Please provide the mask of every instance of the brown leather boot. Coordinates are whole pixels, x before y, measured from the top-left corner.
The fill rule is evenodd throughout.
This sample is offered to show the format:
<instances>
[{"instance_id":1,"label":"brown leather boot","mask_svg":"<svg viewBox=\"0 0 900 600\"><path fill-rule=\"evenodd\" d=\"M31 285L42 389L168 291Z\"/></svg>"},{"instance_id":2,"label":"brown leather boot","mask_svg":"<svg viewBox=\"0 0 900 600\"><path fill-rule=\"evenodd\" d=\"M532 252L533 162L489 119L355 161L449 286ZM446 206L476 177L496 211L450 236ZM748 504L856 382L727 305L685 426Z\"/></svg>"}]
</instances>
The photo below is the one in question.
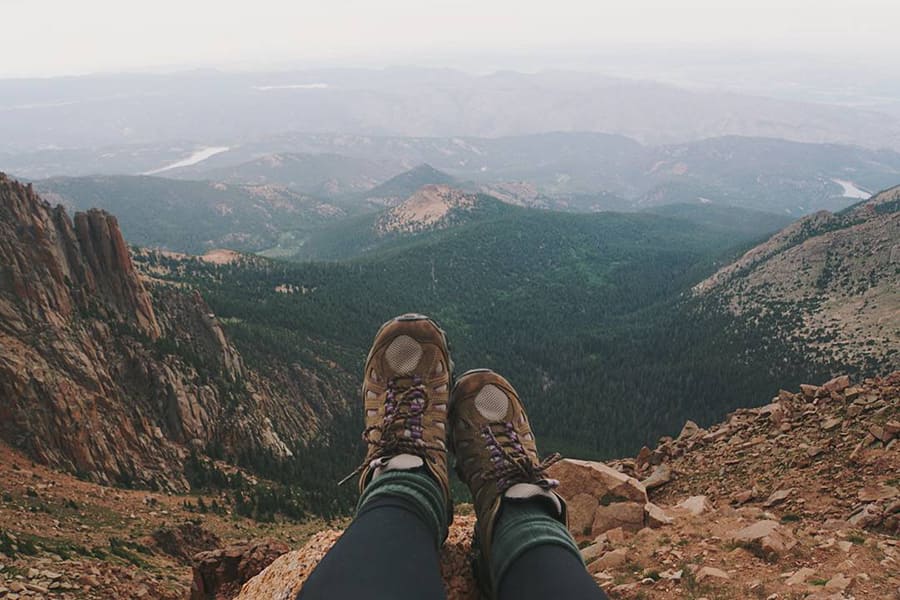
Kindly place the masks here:
<instances>
[{"instance_id":1,"label":"brown leather boot","mask_svg":"<svg viewBox=\"0 0 900 600\"><path fill-rule=\"evenodd\" d=\"M489 594L492 587L489 577L490 555L494 529L504 498L524 500L533 498L547 503L556 519L565 525L567 521L565 500L553 490L560 483L545 476L546 469L561 458L557 453L542 461L539 457L534 436L523 406L515 390L506 379L490 370L480 369L465 373L456 381L451 400L451 445L456 458L456 471L470 489L477 518L475 542L480 552L476 569L482 589Z\"/></svg>"},{"instance_id":2,"label":"brown leather boot","mask_svg":"<svg viewBox=\"0 0 900 600\"><path fill-rule=\"evenodd\" d=\"M449 488L447 448L447 426L452 367L446 335L433 320L423 315L405 314L386 322L377 333L366 362L362 389L366 428L362 435L368 446L365 460L353 475L359 473L360 494L372 478L387 470L425 468L440 484L452 519L452 507Z\"/></svg>"}]
</instances>

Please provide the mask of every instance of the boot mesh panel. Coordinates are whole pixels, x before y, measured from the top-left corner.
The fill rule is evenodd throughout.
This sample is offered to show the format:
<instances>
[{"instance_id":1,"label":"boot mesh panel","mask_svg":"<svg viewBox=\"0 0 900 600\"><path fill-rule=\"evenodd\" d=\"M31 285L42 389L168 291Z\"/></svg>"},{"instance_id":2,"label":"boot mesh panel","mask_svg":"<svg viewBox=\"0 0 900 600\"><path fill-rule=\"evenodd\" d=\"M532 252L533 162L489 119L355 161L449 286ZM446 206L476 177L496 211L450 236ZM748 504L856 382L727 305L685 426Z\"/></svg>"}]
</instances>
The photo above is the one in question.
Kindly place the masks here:
<instances>
[{"instance_id":1,"label":"boot mesh panel","mask_svg":"<svg viewBox=\"0 0 900 600\"><path fill-rule=\"evenodd\" d=\"M423 348L417 341L410 337L405 335L401 335L394 339L385 351L385 358L390 368L401 374L410 374L416 369L423 355Z\"/></svg>"},{"instance_id":2,"label":"boot mesh panel","mask_svg":"<svg viewBox=\"0 0 900 600\"><path fill-rule=\"evenodd\" d=\"M499 421L505 419L509 406L509 400L505 392L491 384L487 384L480 390L475 399L475 406L479 413L486 419L493 421Z\"/></svg>"}]
</instances>

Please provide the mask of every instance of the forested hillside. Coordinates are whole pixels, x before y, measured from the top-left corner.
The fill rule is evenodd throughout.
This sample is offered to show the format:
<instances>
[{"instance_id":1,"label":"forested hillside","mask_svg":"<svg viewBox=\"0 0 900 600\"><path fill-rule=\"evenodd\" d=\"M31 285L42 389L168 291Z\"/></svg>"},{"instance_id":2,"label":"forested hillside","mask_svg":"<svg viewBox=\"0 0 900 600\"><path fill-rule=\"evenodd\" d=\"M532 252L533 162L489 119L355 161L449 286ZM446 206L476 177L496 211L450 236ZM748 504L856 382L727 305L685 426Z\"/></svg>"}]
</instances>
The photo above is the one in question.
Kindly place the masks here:
<instances>
[{"instance_id":1,"label":"forested hillside","mask_svg":"<svg viewBox=\"0 0 900 600\"><path fill-rule=\"evenodd\" d=\"M37 191L53 204L60 203L70 210L105 209L119 216L126 239L133 244L191 253L201 253L214 248L225 248L248 252L255 252L277 246L287 231L297 237L345 214L342 208L284 187L267 184L236 184L201 181L183 181L145 176L96 176L76 178L61 177L41 181L36 187Z\"/></svg>"},{"instance_id":2,"label":"forested hillside","mask_svg":"<svg viewBox=\"0 0 900 600\"><path fill-rule=\"evenodd\" d=\"M330 222L305 234L301 243L290 248L285 238L282 248L276 253L266 252L270 256L280 256L295 260L335 260L348 259L396 247L406 247L420 237L427 236L437 230L479 223L483 226L487 223L512 217L522 213L522 208L506 204L493 197L482 194L468 193L443 185L427 185L390 208Z\"/></svg>"}]
</instances>

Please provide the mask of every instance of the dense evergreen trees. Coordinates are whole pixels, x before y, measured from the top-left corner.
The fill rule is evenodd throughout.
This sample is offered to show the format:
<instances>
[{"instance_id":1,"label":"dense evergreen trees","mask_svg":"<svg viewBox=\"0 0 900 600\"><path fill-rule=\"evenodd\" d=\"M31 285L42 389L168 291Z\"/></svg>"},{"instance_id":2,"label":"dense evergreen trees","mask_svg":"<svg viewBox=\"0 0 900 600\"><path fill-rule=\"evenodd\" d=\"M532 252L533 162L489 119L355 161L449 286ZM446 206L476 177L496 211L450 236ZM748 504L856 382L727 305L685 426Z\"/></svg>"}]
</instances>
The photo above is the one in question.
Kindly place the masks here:
<instances>
[{"instance_id":1,"label":"dense evergreen trees","mask_svg":"<svg viewBox=\"0 0 900 600\"><path fill-rule=\"evenodd\" d=\"M692 299L689 287L738 250L734 229L640 214L580 215L518 210L495 218L415 238L369 257L337 263L297 264L265 261L231 265L212 265L196 261L177 264L175 278L200 288L250 365L264 372L271 364L299 362L320 369L324 358L358 374L376 328L389 317L409 310L433 315L449 333L458 372L475 367L490 367L510 377L525 401L545 453L552 450L585 457L607 457L631 454L665 434L676 434L687 418L711 424L736 407L764 403L780 388L824 377L826 368L811 365L775 340L773 323L760 321L752 327L731 317L711 300ZM358 439L361 417L348 414L320 447L300 449L296 466L261 464L262 457L238 457L238 462L304 491L303 511L312 505L334 514L352 506L352 492L337 492L333 484L363 454ZM257 504L265 514L278 494L258 496Z\"/></svg>"}]
</instances>

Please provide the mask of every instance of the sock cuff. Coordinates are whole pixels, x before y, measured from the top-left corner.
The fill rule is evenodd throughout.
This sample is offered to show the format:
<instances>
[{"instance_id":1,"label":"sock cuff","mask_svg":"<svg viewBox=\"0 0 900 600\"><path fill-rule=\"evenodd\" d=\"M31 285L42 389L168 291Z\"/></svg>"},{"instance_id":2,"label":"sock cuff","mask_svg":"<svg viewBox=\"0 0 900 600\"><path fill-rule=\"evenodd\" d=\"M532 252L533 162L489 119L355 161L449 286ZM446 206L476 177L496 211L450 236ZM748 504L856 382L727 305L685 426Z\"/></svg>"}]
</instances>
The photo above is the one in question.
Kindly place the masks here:
<instances>
[{"instance_id":1,"label":"sock cuff","mask_svg":"<svg viewBox=\"0 0 900 600\"><path fill-rule=\"evenodd\" d=\"M532 548L543 545L555 545L568 549L583 565L583 557L565 525L550 515L543 505L532 502L519 502L506 500L494 530L491 551L491 562L490 567L493 590L495 595L504 575L515 560Z\"/></svg>"},{"instance_id":2,"label":"sock cuff","mask_svg":"<svg viewBox=\"0 0 900 600\"><path fill-rule=\"evenodd\" d=\"M440 548L448 533L448 519L446 503L439 484L431 477L420 470L393 470L381 474L369 483L360 497L357 508L357 514L362 514L374 500L391 497L398 499L424 521L435 534L436 545Z\"/></svg>"}]
</instances>

